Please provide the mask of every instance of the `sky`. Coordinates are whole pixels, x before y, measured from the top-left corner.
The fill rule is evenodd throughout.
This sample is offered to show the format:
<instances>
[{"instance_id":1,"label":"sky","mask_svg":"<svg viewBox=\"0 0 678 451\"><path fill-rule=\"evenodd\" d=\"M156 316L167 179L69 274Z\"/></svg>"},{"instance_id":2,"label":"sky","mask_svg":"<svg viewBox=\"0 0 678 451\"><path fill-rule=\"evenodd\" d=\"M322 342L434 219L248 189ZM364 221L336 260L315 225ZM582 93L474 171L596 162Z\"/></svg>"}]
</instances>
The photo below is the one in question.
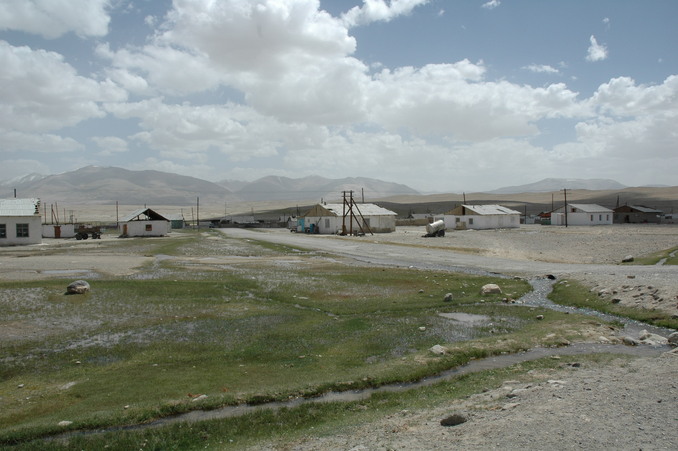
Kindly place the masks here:
<instances>
[{"instance_id":1,"label":"sky","mask_svg":"<svg viewBox=\"0 0 678 451\"><path fill-rule=\"evenodd\" d=\"M613 179L627 186L678 185L678 0L147 0L0 0L0 181L30 174L59 174L90 165L171 172L212 181L232 180L251 181L270 175L297 178L316 174L327 178L366 177L405 184L421 192L477 192L534 182L548 177Z\"/></svg>"}]
</instances>

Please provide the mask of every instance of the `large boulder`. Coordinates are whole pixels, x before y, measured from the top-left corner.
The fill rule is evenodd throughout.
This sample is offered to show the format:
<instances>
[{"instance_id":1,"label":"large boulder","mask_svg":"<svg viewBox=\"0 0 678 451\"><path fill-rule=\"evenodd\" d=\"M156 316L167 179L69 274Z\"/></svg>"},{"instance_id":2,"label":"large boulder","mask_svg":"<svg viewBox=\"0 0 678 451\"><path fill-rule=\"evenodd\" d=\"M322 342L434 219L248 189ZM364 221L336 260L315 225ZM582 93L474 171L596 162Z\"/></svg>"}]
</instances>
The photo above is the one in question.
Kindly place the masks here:
<instances>
[{"instance_id":1,"label":"large boulder","mask_svg":"<svg viewBox=\"0 0 678 451\"><path fill-rule=\"evenodd\" d=\"M491 283L484 285L481 289L481 295L494 294L501 294L502 292L500 287L496 284Z\"/></svg>"},{"instance_id":2,"label":"large boulder","mask_svg":"<svg viewBox=\"0 0 678 451\"><path fill-rule=\"evenodd\" d=\"M678 332L674 332L670 334L668 338L668 344L674 347L678 347Z\"/></svg>"},{"instance_id":3,"label":"large boulder","mask_svg":"<svg viewBox=\"0 0 678 451\"><path fill-rule=\"evenodd\" d=\"M79 280L73 282L67 286L67 294L82 294L86 293L90 291L90 287L89 283L83 280Z\"/></svg>"}]
</instances>

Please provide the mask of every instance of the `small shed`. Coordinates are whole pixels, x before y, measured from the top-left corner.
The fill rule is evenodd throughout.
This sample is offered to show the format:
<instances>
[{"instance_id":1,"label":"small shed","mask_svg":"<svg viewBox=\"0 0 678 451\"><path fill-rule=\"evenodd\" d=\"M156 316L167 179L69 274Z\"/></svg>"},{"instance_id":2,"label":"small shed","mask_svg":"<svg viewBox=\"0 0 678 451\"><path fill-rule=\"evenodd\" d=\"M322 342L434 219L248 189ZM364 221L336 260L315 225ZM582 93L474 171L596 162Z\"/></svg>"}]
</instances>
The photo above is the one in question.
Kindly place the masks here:
<instances>
[{"instance_id":1,"label":"small shed","mask_svg":"<svg viewBox=\"0 0 678 451\"><path fill-rule=\"evenodd\" d=\"M663 211L640 205L624 205L614 209L613 221L618 224L631 223L651 223L660 224L663 215Z\"/></svg>"},{"instance_id":2,"label":"small shed","mask_svg":"<svg viewBox=\"0 0 678 451\"><path fill-rule=\"evenodd\" d=\"M297 232L302 232L326 234L335 234L342 233L344 225L347 230L358 231L362 229L366 232L379 233L389 233L395 231L395 221L397 213L370 203L352 204L353 215L348 214L348 205L341 203L332 204L322 203L314 206L297 220Z\"/></svg>"},{"instance_id":3,"label":"small shed","mask_svg":"<svg viewBox=\"0 0 678 451\"><path fill-rule=\"evenodd\" d=\"M551 225L611 225L613 222L613 210L601 206L596 204L568 204L555 210L551 214Z\"/></svg>"},{"instance_id":4,"label":"small shed","mask_svg":"<svg viewBox=\"0 0 678 451\"><path fill-rule=\"evenodd\" d=\"M36 244L42 243L42 218L40 214L40 200L36 198L26 198L24 199L0 199L0 246L6 246Z\"/></svg>"},{"instance_id":5,"label":"small shed","mask_svg":"<svg viewBox=\"0 0 678 451\"><path fill-rule=\"evenodd\" d=\"M441 216L436 216L436 220L444 220L447 229L470 229L479 230L509 228L518 228L520 225L520 219L521 213L500 205L461 205Z\"/></svg>"},{"instance_id":6,"label":"small shed","mask_svg":"<svg viewBox=\"0 0 678 451\"><path fill-rule=\"evenodd\" d=\"M129 214L122 219L119 225L120 237L151 237L164 236L170 233L171 224L169 219L149 208L143 208Z\"/></svg>"}]
</instances>

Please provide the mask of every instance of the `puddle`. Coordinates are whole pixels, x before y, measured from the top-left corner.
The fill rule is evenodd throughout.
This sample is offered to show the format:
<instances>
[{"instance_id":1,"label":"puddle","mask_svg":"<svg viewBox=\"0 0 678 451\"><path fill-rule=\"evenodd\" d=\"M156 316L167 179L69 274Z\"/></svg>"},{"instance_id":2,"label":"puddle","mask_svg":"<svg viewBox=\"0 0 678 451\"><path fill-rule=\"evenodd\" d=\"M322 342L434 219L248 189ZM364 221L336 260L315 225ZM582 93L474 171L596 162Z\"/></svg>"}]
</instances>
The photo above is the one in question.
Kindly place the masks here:
<instances>
[{"instance_id":1,"label":"puddle","mask_svg":"<svg viewBox=\"0 0 678 451\"><path fill-rule=\"evenodd\" d=\"M474 323L480 323L490 321L490 317L485 315L454 312L455 313L439 313L438 315L445 318L454 320L454 321L473 324Z\"/></svg>"}]
</instances>

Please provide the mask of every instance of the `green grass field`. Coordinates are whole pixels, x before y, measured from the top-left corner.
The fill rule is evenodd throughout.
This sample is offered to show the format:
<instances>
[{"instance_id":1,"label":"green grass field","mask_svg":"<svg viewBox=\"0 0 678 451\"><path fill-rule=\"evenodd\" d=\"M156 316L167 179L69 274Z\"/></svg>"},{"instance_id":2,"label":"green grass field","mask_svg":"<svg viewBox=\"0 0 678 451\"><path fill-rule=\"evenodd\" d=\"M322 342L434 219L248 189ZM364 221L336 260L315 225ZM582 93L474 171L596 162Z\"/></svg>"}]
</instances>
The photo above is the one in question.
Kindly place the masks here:
<instances>
[{"instance_id":1,"label":"green grass field","mask_svg":"<svg viewBox=\"0 0 678 451\"><path fill-rule=\"evenodd\" d=\"M24 449L70 448L101 449L106 445L113 449L195 449L208 442L217 448L270 435L276 428L294 431L312 424L319 427L355 414L356 403L286 409L226 421L170 426L150 430L74 436L66 443L41 439L55 434L137 424L183 412L246 403L259 403L344 390L417 380L479 357L525 349L538 345L556 346L564 339L576 339L583 317L546 310L513 306L502 302L504 296L518 298L531 288L522 280L427 271L346 265L320 258L312 252L248 240L226 239L219 232L201 233L187 231L167 240L124 240L111 242L113 248L153 256L177 256L159 259L136 276L91 280L91 293L67 297L63 280L0 283L0 327L17 332L0 344L0 446L18 445ZM487 320L475 326L440 316L451 311L485 316ZM244 257L227 265L184 260L180 257L224 256ZM499 284L505 294L480 297L480 286L490 282ZM454 352L439 356L427 351L435 344L448 345ZM454 302L442 302L446 293L453 293Z\"/></svg>"}]
</instances>

